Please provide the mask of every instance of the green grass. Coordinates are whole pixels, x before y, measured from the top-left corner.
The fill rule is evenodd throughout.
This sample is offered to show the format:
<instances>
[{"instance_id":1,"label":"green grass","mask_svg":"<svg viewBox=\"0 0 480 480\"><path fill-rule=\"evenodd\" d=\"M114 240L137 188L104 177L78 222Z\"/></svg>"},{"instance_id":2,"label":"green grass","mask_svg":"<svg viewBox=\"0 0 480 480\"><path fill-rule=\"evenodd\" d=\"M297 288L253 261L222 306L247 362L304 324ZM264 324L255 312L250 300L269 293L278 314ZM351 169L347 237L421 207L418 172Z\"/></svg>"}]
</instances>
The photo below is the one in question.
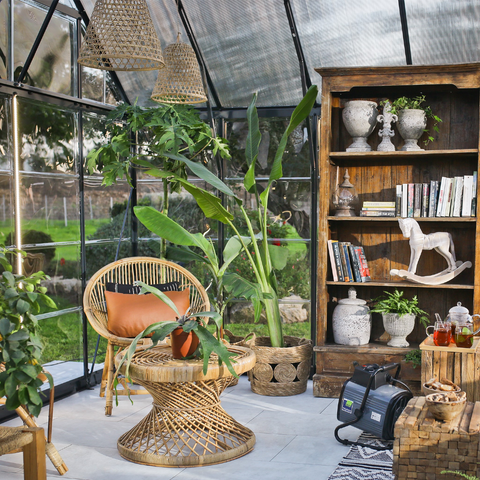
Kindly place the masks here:
<instances>
[{"instance_id":1,"label":"green grass","mask_svg":"<svg viewBox=\"0 0 480 480\"><path fill-rule=\"evenodd\" d=\"M42 357L42 363L47 363L54 360L69 361L83 361L83 333L81 312L74 312L39 321L39 335L44 346ZM88 337L88 351L89 361L93 358L97 336L98 335L88 323L87 327ZM106 339L101 338L96 362L100 363L104 361L107 344ZM75 306L62 297L51 296L60 310ZM42 313L51 311L55 309L43 308Z\"/></svg>"},{"instance_id":2,"label":"green grass","mask_svg":"<svg viewBox=\"0 0 480 480\"><path fill-rule=\"evenodd\" d=\"M22 222L22 230L38 230L50 234L54 242L59 242L80 241L80 220L69 220L66 227L63 220L49 220L47 225L45 219L32 219ZM79 250L77 246L67 246L65 247L57 247L57 251L54 260L60 257L69 260L79 261ZM94 233L101 226L110 222L110 218L104 219L97 219L85 221L85 230L86 238ZM0 221L0 230L6 237L12 230L10 221Z\"/></svg>"}]
</instances>

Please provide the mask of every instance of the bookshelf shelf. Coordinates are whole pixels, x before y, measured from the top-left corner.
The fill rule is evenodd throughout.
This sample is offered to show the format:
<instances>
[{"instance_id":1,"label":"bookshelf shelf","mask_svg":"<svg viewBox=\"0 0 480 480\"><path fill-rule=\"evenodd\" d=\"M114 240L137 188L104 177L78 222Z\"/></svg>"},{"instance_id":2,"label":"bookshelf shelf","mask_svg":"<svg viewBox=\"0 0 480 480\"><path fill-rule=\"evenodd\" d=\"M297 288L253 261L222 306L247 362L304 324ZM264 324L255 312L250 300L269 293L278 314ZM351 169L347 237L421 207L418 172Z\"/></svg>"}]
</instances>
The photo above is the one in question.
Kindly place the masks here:
<instances>
[{"instance_id":1,"label":"bookshelf shelf","mask_svg":"<svg viewBox=\"0 0 480 480\"><path fill-rule=\"evenodd\" d=\"M396 200L396 185L429 183L446 178L465 177L479 171L480 79L480 64L431 66L427 70L416 66L316 70L322 77L322 108L320 126L319 177L318 278L316 370L314 377L314 396L338 396L344 382L353 374L352 362L381 364L397 362L402 364L402 379L415 389L420 387L420 369L413 370L404 360L405 354L425 340L425 329L418 323L409 338L410 348L396 349L387 346L381 316L373 313L371 343L364 346L335 345L333 341L332 314L337 301L348 296L348 289L355 286L358 298L367 300L379 297L386 291L401 290L409 298L418 297L420 307L433 319L436 312L445 317L449 309L460 302L472 313L480 313L480 269L476 260L480 255L480 228L478 203L475 217L415 217L424 233L447 232L452 235L457 260L472 262L473 266L456 277L455 283L432 286L412 283L390 274L391 269L408 269L410 258L409 240L402 235L397 217L334 217L331 208L332 195L346 168L362 202L391 202ZM417 142L426 150L401 152L403 142L395 124L392 140L396 152L376 152L381 139L378 132L382 125L378 125L368 139L372 152L345 152L352 140L343 124L342 111L348 99L367 99L378 104L386 98L413 97L421 93L426 96L426 103L442 121L439 132L433 132L431 118L426 125L435 138L426 147L422 143L426 135ZM371 282L334 282L328 248L328 239L363 247L370 271ZM435 250L423 251L416 273L425 277L445 269L446 262Z\"/></svg>"},{"instance_id":2,"label":"bookshelf shelf","mask_svg":"<svg viewBox=\"0 0 480 480\"><path fill-rule=\"evenodd\" d=\"M346 287L350 288L352 286L356 288L358 287L362 288L381 287L387 287L389 288L394 287L398 288L429 289L442 290L446 289L461 290L472 290L475 288L473 285L455 284L431 285L426 285L411 283L413 282L401 281L397 282L393 281L384 282L374 281L362 283L358 282L341 282L327 281L326 284L329 285L333 285L341 287Z\"/></svg>"},{"instance_id":3,"label":"bookshelf shelf","mask_svg":"<svg viewBox=\"0 0 480 480\"><path fill-rule=\"evenodd\" d=\"M441 157L445 158L452 157L476 157L478 154L478 149L449 149L445 150L435 150L413 151L405 151L383 152L376 151L366 152L330 152L329 155L331 159L358 159L365 160L372 159L390 161L400 159L426 160L430 161L436 157Z\"/></svg>"},{"instance_id":4,"label":"bookshelf shelf","mask_svg":"<svg viewBox=\"0 0 480 480\"><path fill-rule=\"evenodd\" d=\"M476 223L476 217L415 217L415 220L419 222L436 223L454 223L471 224L474 226ZM399 217L343 217L327 216L327 220L330 222L368 222L372 221L379 222L398 222Z\"/></svg>"}]
</instances>

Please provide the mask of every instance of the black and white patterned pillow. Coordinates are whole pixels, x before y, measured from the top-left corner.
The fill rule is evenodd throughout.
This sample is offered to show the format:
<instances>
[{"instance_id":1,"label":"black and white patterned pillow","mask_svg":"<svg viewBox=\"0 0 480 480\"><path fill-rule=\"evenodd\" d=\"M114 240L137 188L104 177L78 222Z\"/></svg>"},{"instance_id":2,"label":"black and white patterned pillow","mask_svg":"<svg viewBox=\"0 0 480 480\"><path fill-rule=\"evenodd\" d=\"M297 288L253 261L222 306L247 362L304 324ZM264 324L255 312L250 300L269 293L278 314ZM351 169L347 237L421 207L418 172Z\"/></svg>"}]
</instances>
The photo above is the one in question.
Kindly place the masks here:
<instances>
[{"instance_id":1,"label":"black and white patterned pillow","mask_svg":"<svg viewBox=\"0 0 480 480\"><path fill-rule=\"evenodd\" d=\"M126 294L139 294L142 287L131 284L123 284L110 282L106 282L105 287L106 291L119 293ZM163 292L168 291L179 291L180 283L176 281L160 284L156 284L150 285L153 287Z\"/></svg>"}]
</instances>

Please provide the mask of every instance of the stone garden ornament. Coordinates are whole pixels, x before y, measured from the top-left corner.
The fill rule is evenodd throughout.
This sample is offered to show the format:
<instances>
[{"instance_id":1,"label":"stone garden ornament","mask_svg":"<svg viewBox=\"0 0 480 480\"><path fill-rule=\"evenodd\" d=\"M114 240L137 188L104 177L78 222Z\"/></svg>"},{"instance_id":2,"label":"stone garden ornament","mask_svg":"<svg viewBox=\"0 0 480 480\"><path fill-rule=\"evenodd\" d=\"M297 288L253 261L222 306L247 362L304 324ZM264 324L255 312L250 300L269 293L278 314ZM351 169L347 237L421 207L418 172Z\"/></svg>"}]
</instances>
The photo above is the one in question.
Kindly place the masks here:
<instances>
[{"instance_id":1,"label":"stone garden ornament","mask_svg":"<svg viewBox=\"0 0 480 480\"><path fill-rule=\"evenodd\" d=\"M431 285L439 285L448 282L454 278L467 268L471 268L472 264L470 261L464 262L456 260L454 245L451 234L446 232L437 232L426 235L422 232L417 221L412 218L399 218L399 225L404 237L409 238L409 243L411 251L410 262L408 271L395 269L390 270L390 275L397 275L416 283ZM417 266L421 255L424 250L433 250L439 253L447 262L448 267L435 275L423 276L416 275Z\"/></svg>"},{"instance_id":2,"label":"stone garden ornament","mask_svg":"<svg viewBox=\"0 0 480 480\"><path fill-rule=\"evenodd\" d=\"M361 100L352 100L346 102L345 107L342 113L343 122L348 132L352 138L353 142L350 146L346 148L346 152L365 152L373 150L367 142L367 138L373 131L376 125L378 116L377 103L371 101Z\"/></svg>"},{"instance_id":3,"label":"stone garden ornament","mask_svg":"<svg viewBox=\"0 0 480 480\"><path fill-rule=\"evenodd\" d=\"M389 101L385 101L383 108L383 114L377 116L377 120L379 123L383 123L383 128L380 129L378 133L382 139L381 143L377 146L377 151L395 151L395 147L392 142L390 138L394 136L394 132L390 124L397 122L398 118L396 114L391 114L391 105Z\"/></svg>"}]
</instances>

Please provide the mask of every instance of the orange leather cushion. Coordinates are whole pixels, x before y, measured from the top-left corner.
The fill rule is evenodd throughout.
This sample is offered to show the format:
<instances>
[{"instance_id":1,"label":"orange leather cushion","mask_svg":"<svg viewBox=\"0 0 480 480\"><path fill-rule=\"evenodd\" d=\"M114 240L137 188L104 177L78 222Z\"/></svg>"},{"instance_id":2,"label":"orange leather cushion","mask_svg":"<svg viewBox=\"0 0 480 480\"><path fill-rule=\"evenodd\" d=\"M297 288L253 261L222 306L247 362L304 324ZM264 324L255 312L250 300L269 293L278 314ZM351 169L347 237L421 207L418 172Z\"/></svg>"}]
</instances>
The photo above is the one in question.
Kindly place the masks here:
<instances>
[{"instance_id":1,"label":"orange leather cushion","mask_svg":"<svg viewBox=\"0 0 480 480\"><path fill-rule=\"evenodd\" d=\"M109 331L115 335L122 337L135 337L146 328L153 323L161 321L175 321L178 315L168 306L163 301L152 294L136 295L111 292L105 291L108 317L107 327ZM181 315L185 314L190 305L189 296L190 292L189 288L182 291L174 291L164 292L175 304L178 310Z\"/></svg>"}]
</instances>

